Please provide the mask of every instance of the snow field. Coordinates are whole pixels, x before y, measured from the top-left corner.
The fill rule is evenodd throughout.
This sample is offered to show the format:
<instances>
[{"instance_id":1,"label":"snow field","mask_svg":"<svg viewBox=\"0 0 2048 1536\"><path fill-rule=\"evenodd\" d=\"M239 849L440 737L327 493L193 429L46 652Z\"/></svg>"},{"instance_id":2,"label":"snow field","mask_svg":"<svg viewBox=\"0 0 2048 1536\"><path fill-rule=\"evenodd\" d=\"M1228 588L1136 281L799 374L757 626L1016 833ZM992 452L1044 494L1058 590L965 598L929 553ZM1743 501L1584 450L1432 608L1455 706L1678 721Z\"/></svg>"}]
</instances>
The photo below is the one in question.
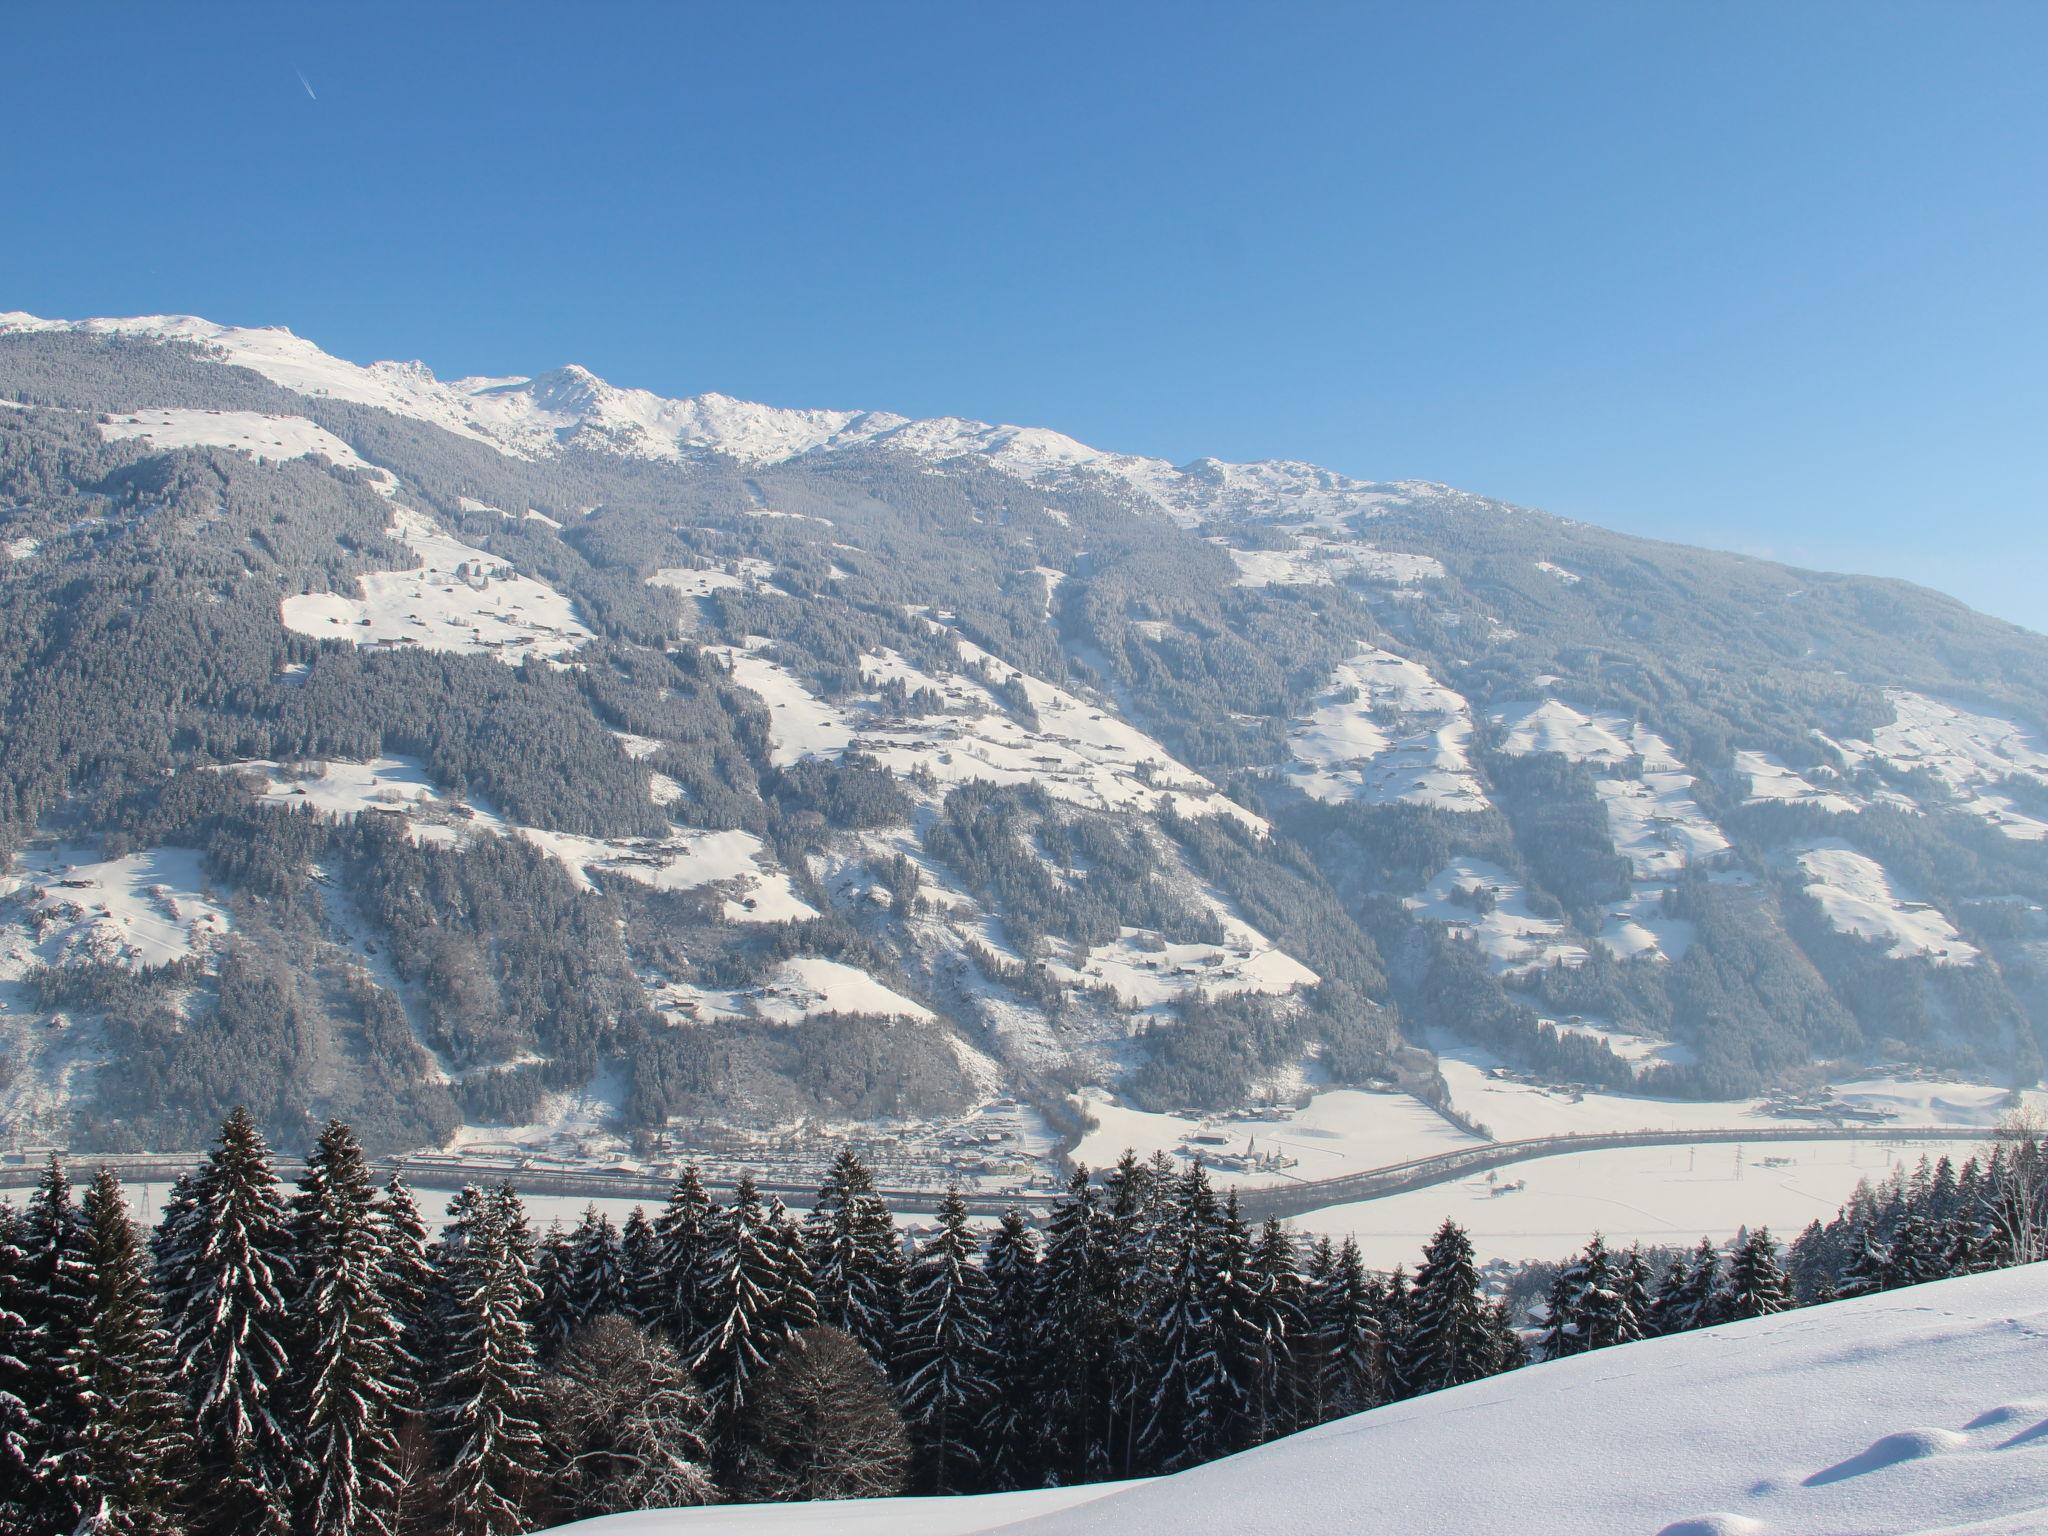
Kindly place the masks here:
<instances>
[{"instance_id":1,"label":"snow field","mask_svg":"<svg viewBox=\"0 0 2048 1536\"><path fill-rule=\"evenodd\" d=\"M1567 586L1576 586L1584 579L1578 574L1547 560L1535 561L1535 568Z\"/></svg>"},{"instance_id":2,"label":"snow field","mask_svg":"<svg viewBox=\"0 0 2048 1536\"><path fill-rule=\"evenodd\" d=\"M438 651L491 654L512 666L529 656L552 658L568 654L593 636L577 618L571 601L553 588L518 573L488 553L454 539L424 514L397 506L392 531L421 560L418 569L370 573L358 578L358 598L332 592L285 596L280 609L285 627L298 634L356 644L415 645Z\"/></svg>"},{"instance_id":3,"label":"snow field","mask_svg":"<svg viewBox=\"0 0 2048 1536\"><path fill-rule=\"evenodd\" d=\"M1957 1164L1983 1149L1978 1140L1912 1142L1772 1141L1763 1129L1755 1142L1641 1147L1579 1152L1533 1159L1413 1191L1311 1211L1294 1219L1304 1232L1356 1239L1369 1267L1416 1264L1424 1243L1447 1216L1468 1229L1479 1261L1563 1258L1599 1231L1613 1247L1691 1244L1703 1235L1725 1242L1741 1228L1767 1225L1784 1241L1813 1219L1829 1220L1862 1180L1880 1184L1899 1165L1911 1170L1922 1157L1950 1156Z\"/></svg>"},{"instance_id":4,"label":"snow field","mask_svg":"<svg viewBox=\"0 0 2048 1536\"><path fill-rule=\"evenodd\" d=\"M1400 587L1445 577L1443 564L1432 556L1382 550L1355 542L1339 543L1310 538L1287 550L1225 548L1239 571L1232 585L1251 587L1294 585L1333 585L1351 578Z\"/></svg>"},{"instance_id":5,"label":"snow field","mask_svg":"<svg viewBox=\"0 0 2048 1536\"><path fill-rule=\"evenodd\" d=\"M1049 969L1067 985L1112 988L1127 1009L1142 1010L1159 1008L1193 995L1212 997L1250 993L1277 995L1315 984L1321 979L1313 971L1271 944L1263 935L1240 923L1243 934L1229 936L1226 944L1170 943L1150 931L1125 926L1117 943L1092 947L1069 962L1050 962Z\"/></svg>"},{"instance_id":6,"label":"snow field","mask_svg":"<svg viewBox=\"0 0 2048 1536\"><path fill-rule=\"evenodd\" d=\"M1451 811L1482 811L1489 803L1470 765L1471 717L1465 698L1435 681L1420 663L1371 647L1337 668L1328 688L1309 715L1289 733L1289 749L1296 763L1289 776L1311 797L1324 802L1411 803Z\"/></svg>"},{"instance_id":7,"label":"snow field","mask_svg":"<svg viewBox=\"0 0 2048 1536\"><path fill-rule=\"evenodd\" d=\"M1734 753L1736 771L1750 782L1749 804L1778 803L1809 805L1829 814L1858 814L1862 807L1844 794L1816 786L1770 754L1747 750Z\"/></svg>"},{"instance_id":8,"label":"snow field","mask_svg":"<svg viewBox=\"0 0 2048 1536\"><path fill-rule=\"evenodd\" d=\"M1799 851L1795 860L1807 879L1805 890L1819 903L1830 925L1840 931L1885 943L1887 955L1895 959L1925 957L1938 964L1965 966L1977 962L1981 952L1964 940L1947 918L1930 904L1903 899L1880 863L1844 844L1831 841Z\"/></svg>"},{"instance_id":9,"label":"snow field","mask_svg":"<svg viewBox=\"0 0 2048 1536\"><path fill-rule=\"evenodd\" d=\"M14 873L0 877L0 901L14 909L0 941L45 964L113 963L134 970L163 965L204 952L233 928L227 910L207 894L201 854L189 849L153 848L111 860L97 861L82 849L31 846L16 855Z\"/></svg>"},{"instance_id":10,"label":"snow field","mask_svg":"<svg viewBox=\"0 0 2048 1536\"><path fill-rule=\"evenodd\" d=\"M349 444L304 418L245 411L193 409L156 409L114 417L96 424L101 436L109 442L140 438L159 450L212 446L244 452L262 461L281 462L317 454L336 464L367 472L388 487L391 476L363 461Z\"/></svg>"},{"instance_id":11,"label":"snow field","mask_svg":"<svg viewBox=\"0 0 2048 1536\"><path fill-rule=\"evenodd\" d=\"M1556 963L1575 965L1585 962L1586 950L1570 937L1563 922L1535 915L1528 906L1526 890L1502 868L1482 859L1460 858L1447 865L1418 896L1404 899L1404 906L1422 920L1442 923L1453 936L1475 943L1500 974ZM1494 904L1490 913L1452 899L1455 892L1488 892Z\"/></svg>"},{"instance_id":12,"label":"snow field","mask_svg":"<svg viewBox=\"0 0 2048 1536\"><path fill-rule=\"evenodd\" d=\"M928 1009L896 993L858 969L838 961L812 957L798 957L782 962L751 998L751 1009L762 1019L781 1024L794 1024L812 1016L829 1013L890 1017L903 1016L927 1022L934 1017Z\"/></svg>"},{"instance_id":13,"label":"snow field","mask_svg":"<svg viewBox=\"0 0 2048 1536\"><path fill-rule=\"evenodd\" d=\"M1201 1116L1145 1111L1119 1103L1102 1089L1088 1089L1073 1101L1093 1123L1070 1155L1073 1160L1098 1170L1113 1166L1128 1147L1142 1160L1161 1150L1184 1162L1198 1156L1214 1171L1218 1184L1250 1188L1348 1175L1477 1144L1477 1140L1407 1093L1320 1088L1299 1109L1280 1106Z\"/></svg>"},{"instance_id":14,"label":"snow field","mask_svg":"<svg viewBox=\"0 0 2048 1536\"><path fill-rule=\"evenodd\" d=\"M1906 689L1885 690L1896 714L1892 723L1875 731L1869 743L1845 742L1839 745L1854 762L1873 757L1898 773L1926 769L1955 795L1965 811L1984 819L2010 838L2027 841L2048 839L2048 822L2020 810L2009 797L1996 790L2000 781L2013 776L2048 786L2048 755L2035 732L2009 719L1967 711Z\"/></svg>"}]
</instances>

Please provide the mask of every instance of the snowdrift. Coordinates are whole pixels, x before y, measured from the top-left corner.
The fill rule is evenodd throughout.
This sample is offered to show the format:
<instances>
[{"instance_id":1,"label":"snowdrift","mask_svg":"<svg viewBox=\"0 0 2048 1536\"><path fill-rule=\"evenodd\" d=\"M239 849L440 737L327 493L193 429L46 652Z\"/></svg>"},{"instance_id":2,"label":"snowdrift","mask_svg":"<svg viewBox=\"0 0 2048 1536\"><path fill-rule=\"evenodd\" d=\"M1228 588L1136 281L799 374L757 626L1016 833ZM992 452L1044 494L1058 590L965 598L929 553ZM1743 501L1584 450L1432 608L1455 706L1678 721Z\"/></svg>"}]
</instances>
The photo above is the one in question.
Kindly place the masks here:
<instances>
[{"instance_id":1,"label":"snowdrift","mask_svg":"<svg viewBox=\"0 0 2048 1536\"><path fill-rule=\"evenodd\" d=\"M1992 1536L2048 1531L2048 1265L1948 1281L1578 1357L1357 1416L1210 1465L1147 1483L964 1499L887 1500L870 1505L753 1506L618 1516L565 1528L584 1536L779 1536L783 1532L955 1536L1001 1529L1009 1536L1319 1536L1356 1532L1451 1536L1630 1533L1634 1536L1930 1536L1950 1532Z\"/></svg>"}]
</instances>

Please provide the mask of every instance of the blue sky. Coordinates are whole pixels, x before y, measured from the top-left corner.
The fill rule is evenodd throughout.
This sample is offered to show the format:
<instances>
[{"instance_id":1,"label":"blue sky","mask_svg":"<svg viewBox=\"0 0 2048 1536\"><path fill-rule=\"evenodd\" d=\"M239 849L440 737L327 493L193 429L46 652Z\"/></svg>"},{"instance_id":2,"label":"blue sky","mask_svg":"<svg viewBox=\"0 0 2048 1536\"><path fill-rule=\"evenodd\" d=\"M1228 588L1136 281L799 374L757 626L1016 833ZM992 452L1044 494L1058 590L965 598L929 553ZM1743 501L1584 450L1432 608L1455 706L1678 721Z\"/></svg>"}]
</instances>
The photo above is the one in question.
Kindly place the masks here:
<instances>
[{"instance_id":1,"label":"blue sky","mask_svg":"<svg viewBox=\"0 0 2048 1536\"><path fill-rule=\"evenodd\" d=\"M2048 90L2048 5L896 5L14 6L0 188L14 214L0 249L0 306L62 316L170 311L290 327L348 358L421 357L441 374L531 372L575 360L623 385L1050 425L1099 446L1186 458L1300 457L1367 477L1429 477L1631 531L1924 581L2048 630Z\"/></svg>"}]
</instances>

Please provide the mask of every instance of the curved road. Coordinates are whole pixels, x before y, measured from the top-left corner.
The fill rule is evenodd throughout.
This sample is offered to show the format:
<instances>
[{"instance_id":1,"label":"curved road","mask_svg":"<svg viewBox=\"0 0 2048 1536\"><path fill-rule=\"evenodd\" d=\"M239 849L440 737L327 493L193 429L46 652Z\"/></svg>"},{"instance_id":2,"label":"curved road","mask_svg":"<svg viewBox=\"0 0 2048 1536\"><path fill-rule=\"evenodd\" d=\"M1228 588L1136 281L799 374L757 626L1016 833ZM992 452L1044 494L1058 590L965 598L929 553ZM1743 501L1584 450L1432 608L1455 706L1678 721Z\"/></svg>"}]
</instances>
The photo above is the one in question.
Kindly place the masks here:
<instances>
[{"instance_id":1,"label":"curved road","mask_svg":"<svg viewBox=\"0 0 2048 1536\"><path fill-rule=\"evenodd\" d=\"M1969 1141L1990 1139L1998 1133L1983 1127L1874 1125L1824 1126L1795 1124L1716 1130L1663 1130L1568 1135L1481 1144L1335 1178L1239 1189L1240 1208L1247 1221L1294 1217L1322 1208L1417 1190L1469 1174L1551 1156L1619 1148L1794 1141ZM487 1185L510 1182L525 1194L663 1201L671 1185L668 1177L621 1170L517 1169L502 1165L387 1159L379 1167L402 1167L408 1181L421 1189L454 1190L470 1182ZM71 1157L78 1168L108 1166L123 1182L165 1182L203 1160L200 1153ZM975 1215L994 1216L1013 1205L1041 1211L1059 1197L1060 1189L969 1195L965 1203ZM42 1171L38 1160L0 1164L0 1188L32 1187ZM878 1192L897 1208L928 1206L937 1196L938 1188L884 1187ZM807 1203L816 1186L763 1181L761 1193ZM295 1180L300 1166L280 1161L279 1176ZM716 1193L731 1186L707 1179L706 1188Z\"/></svg>"}]
</instances>

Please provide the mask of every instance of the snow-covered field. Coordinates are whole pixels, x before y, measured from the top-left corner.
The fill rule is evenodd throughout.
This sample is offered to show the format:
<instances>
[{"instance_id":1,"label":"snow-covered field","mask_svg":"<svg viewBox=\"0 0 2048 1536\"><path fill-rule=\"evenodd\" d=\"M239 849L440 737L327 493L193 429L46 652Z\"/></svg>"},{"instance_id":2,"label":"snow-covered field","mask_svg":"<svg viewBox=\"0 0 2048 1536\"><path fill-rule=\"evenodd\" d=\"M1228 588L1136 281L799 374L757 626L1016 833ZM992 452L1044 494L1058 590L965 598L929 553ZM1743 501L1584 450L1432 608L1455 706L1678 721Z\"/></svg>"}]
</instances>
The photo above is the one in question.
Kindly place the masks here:
<instances>
[{"instance_id":1,"label":"snow-covered field","mask_svg":"<svg viewBox=\"0 0 2048 1536\"><path fill-rule=\"evenodd\" d=\"M1420 919L1444 924L1453 936L1475 943L1499 972L1519 971L1554 963L1583 964L1587 952L1569 936L1563 921L1539 916L1529 908L1525 888L1501 867L1477 858L1460 858L1447 865L1418 896L1406 899L1404 905Z\"/></svg>"},{"instance_id":2,"label":"snow-covered field","mask_svg":"<svg viewBox=\"0 0 2048 1536\"><path fill-rule=\"evenodd\" d=\"M1184 1161L1198 1155L1215 1171L1219 1183L1247 1188L1343 1176L1477 1144L1474 1138L1407 1093L1325 1088L1298 1109L1282 1107L1197 1117L1145 1111L1121 1104L1100 1090L1090 1090L1076 1102L1093 1124L1070 1155L1095 1170L1111 1167L1128 1147L1144 1160L1159 1150Z\"/></svg>"},{"instance_id":3,"label":"snow-covered field","mask_svg":"<svg viewBox=\"0 0 2048 1536\"><path fill-rule=\"evenodd\" d=\"M0 944L45 964L114 963L133 969L159 966L200 953L232 929L229 913L208 892L200 853L189 849L154 848L104 861L85 851L62 846L26 848L15 857L13 873L0 877L0 920Z\"/></svg>"},{"instance_id":4,"label":"snow-covered field","mask_svg":"<svg viewBox=\"0 0 2048 1536\"><path fill-rule=\"evenodd\" d=\"M1384 550L1348 540L1340 542L1309 538L1288 549L1242 549L1230 547L1227 551L1239 570L1233 585L1252 587L1284 585L1331 585L1350 579L1400 586L1444 578L1446 568L1432 556Z\"/></svg>"},{"instance_id":5,"label":"snow-covered field","mask_svg":"<svg viewBox=\"0 0 2048 1536\"><path fill-rule=\"evenodd\" d=\"M1348 1536L1393 1531L1409 1536L1973 1536L2023 1536L2048 1527L2048 1398L2041 1389L2041 1340L2048 1335L2048 1289L2037 1269L2019 1269L1957 1279L1569 1358L1388 1406L1150 1483L1049 1490L984 1498L888 1500L869 1505L736 1506L620 1515L565 1528L584 1536L969 1536L1002 1528L1013 1536Z\"/></svg>"},{"instance_id":6,"label":"snow-covered field","mask_svg":"<svg viewBox=\"0 0 2048 1536\"><path fill-rule=\"evenodd\" d=\"M414 645L437 651L489 653L513 666L528 656L560 657L591 638L567 596L448 534L423 513L396 506L391 531L420 559L417 569L373 572L358 578L358 598L336 593L293 594L283 599L281 609L284 626L302 635L357 644Z\"/></svg>"},{"instance_id":7,"label":"snow-covered field","mask_svg":"<svg viewBox=\"0 0 2048 1536\"><path fill-rule=\"evenodd\" d=\"M1224 944L1167 942L1151 931L1125 927L1117 943L1093 947L1069 962L1052 961L1049 968L1061 981L1078 986L1111 988L1128 1009L1152 1009L1195 995L1211 997L1249 993L1280 994L1317 983L1316 973L1270 943L1263 935L1240 923Z\"/></svg>"},{"instance_id":8,"label":"snow-covered field","mask_svg":"<svg viewBox=\"0 0 2048 1536\"><path fill-rule=\"evenodd\" d=\"M1493 1171L1375 1200L1322 1208L1294 1218L1301 1231L1356 1239L1368 1265L1383 1270L1402 1263L1412 1270L1427 1239L1448 1215L1469 1230L1477 1258L1516 1261L1560 1258L1579 1247L1597 1230L1613 1245L1691 1244L1703 1235L1726 1241L1744 1226L1767 1225L1787 1240L1812 1219L1828 1220L1862 1179L1881 1183L1897 1165L1912 1169L1923 1155L1961 1161L1981 1148L1975 1140L1912 1142L1771 1141L1765 1129L1754 1142L1642 1147L1572 1153L1523 1161Z\"/></svg>"},{"instance_id":9,"label":"snow-covered field","mask_svg":"<svg viewBox=\"0 0 2048 1536\"><path fill-rule=\"evenodd\" d=\"M1895 888L1885 869L1876 861L1842 843L1830 841L1798 852L1797 862L1807 881L1805 889L1820 905L1830 925L1840 931L1879 941L1892 959L1926 957L1938 964L1967 965L1977 962L1980 954L1939 910L1927 903L1905 900Z\"/></svg>"},{"instance_id":10,"label":"snow-covered field","mask_svg":"<svg viewBox=\"0 0 2048 1536\"><path fill-rule=\"evenodd\" d=\"M1745 750L1734 753L1736 771L1750 781L1749 804L1776 803L1806 805L1830 814L1859 814L1862 808L1857 801L1838 791L1820 787L1769 753Z\"/></svg>"},{"instance_id":11,"label":"snow-covered field","mask_svg":"<svg viewBox=\"0 0 2048 1536\"><path fill-rule=\"evenodd\" d=\"M753 1010L772 1022L791 1024L816 1015L830 1013L931 1019L930 1010L896 993L858 969L838 961L812 957L796 957L780 964L754 997Z\"/></svg>"},{"instance_id":12,"label":"snow-covered field","mask_svg":"<svg viewBox=\"0 0 2048 1536\"><path fill-rule=\"evenodd\" d=\"M891 680L941 695L945 713L901 719L883 714L875 692L839 704L817 697L793 671L768 654L770 642L753 639L746 648L718 648L733 666L735 682L760 696L770 709L771 761L782 766L810 757L835 757L854 746L905 778L921 767L944 786L972 780L1003 785L1036 783L1053 796L1097 809L1173 807L1183 815L1229 815L1263 830L1264 822L1219 794L1210 782L1178 762L1158 742L1122 721L1114 712L1010 666L962 638L954 643L963 668L980 669L997 686L1016 687L1028 700L1038 723L1032 728L1013 716L977 677L964 670L940 676L920 670L892 651L863 656L863 677L875 691Z\"/></svg>"},{"instance_id":13,"label":"snow-covered field","mask_svg":"<svg viewBox=\"0 0 2048 1536\"><path fill-rule=\"evenodd\" d=\"M317 454L336 464L383 475L364 462L349 444L302 417L227 410L181 409L154 409L133 414L110 417L98 424L99 433L108 440L144 439L154 448L168 450L212 445L246 453L260 460L279 462Z\"/></svg>"},{"instance_id":14,"label":"snow-covered field","mask_svg":"<svg viewBox=\"0 0 2048 1536\"><path fill-rule=\"evenodd\" d=\"M1297 764L1289 775L1309 796L1326 802L1409 803L1450 811L1480 811L1489 804L1469 761L1473 722L1464 697L1435 681L1421 664L1383 650L1369 649L1338 667L1312 712L1289 733L1289 749Z\"/></svg>"},{"instance_id":15,"label":"snow-covered field","mask_svg":"<svg viewBox=\"0 0 2048 1536\"><path fill-rule=\"evenodd\" d=\"M1885 694L1895 710L1894 722L1875 731L1869 742L1844 742L1837 744L1852 763L1874 758L1898 773L1927 770L1955 796L1964 810L1981 817L2009 837L2030 841L2048 838L2048 821L2020 810L1998 787L2001 780L2017 777L2048 786L2048 751L2035 733L2013 720L1972 712L1908 690L1888 689Z\"/></svg>"}]
</instances>

